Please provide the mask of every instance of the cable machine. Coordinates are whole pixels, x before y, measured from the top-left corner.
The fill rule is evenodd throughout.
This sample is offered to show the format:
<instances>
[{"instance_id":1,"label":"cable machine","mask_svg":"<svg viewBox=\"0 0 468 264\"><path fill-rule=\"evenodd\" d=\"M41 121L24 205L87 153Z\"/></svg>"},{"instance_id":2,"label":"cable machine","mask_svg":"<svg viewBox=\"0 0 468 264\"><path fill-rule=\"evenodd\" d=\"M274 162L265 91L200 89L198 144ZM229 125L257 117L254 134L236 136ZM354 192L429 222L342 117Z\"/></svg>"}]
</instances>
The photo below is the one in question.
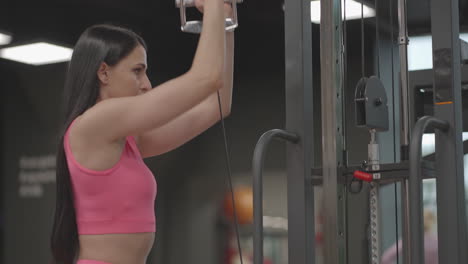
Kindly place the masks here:
<instances>
[{"instance_id":1,"label":"cable machine","mask_svg":"<svg viewBox=\"0 0 468 264\"><path fill-rule=\"evenodd\" d=\"M257 143L253 160L254 186L254 264L263 264L262 241L262 165L268 142L275 138L285 140L287 145L288 223L289 263L297 264L316 263L314 200L314 186L321 185L323 190L323 226L324 243L323 248L324 264L351 263L348 249L350 244L359 243L356 238L348 235L349 195L360 191L364 183L369 187L368 198L369 204L366 240L367 263L378 264L382 256L381 238L382 223L380 218L379 193L383 185L394 184L396 200L398 185L401 193L401 213L395 210L396 223L402 222L402 252L398 252L404 263L424 264L422 178L436 178L437 188L438 255L440 263L467 263L467 238L463 168L460 55L458 0L430 0L433 44L434 100L434 116L420 118L413 127L410 116L412 96L408 86L408 65L407 54L408 38L405 0L389 1L392 62L391 85L381 79L380 43L379 6L380 0L374 1L377 14L375 27L376 31L377 68L375 76L366 76L364 64L364 20L361 16L362 79L356 84L354 101L356 125L369 131L368 158L359 165L348 164L346 134L345 88L347 77L347 36L346 11L342 9L342 4L346 5L346 0L321 1L320 45L322 134L321 142L314 142L314 91L312 83L312 35L310 21L310 0L285 0L286 118L285 130L276 129L266 132ZM436 135L436 162L421 160L421 135L429 128L434 128ZM322 144L322 165L313 164L313 144ZM398 33L394 38L393 7L397 1ZM391 163L380 158L381 152L393 152L394 159ZM399 52L399 68L393 65L393 50L397 45ZM394 72L399 72L399 77L395 83Z\"/></svg>"},{"instance_id":2,"label":"cable machine","mask_svg":"<svg viewBox=\"0 0 468 264\"><path fill-rule=\"evenodd\" d=\"M349 246L361 239L349 235L349 195L361 192L364 182L368 187L368 208L366 241L367 263L379 264L382 256L381 238L382 226L379 204L381 186L394 184L397 249L397 264L399 254L403 255L403 263L424 264L422 178L436 178L437 186L438 253L440 263L467 263L467 245L465 201L463 169L460 55L465 56L460 50L458 15L458 0L431 0L431 15L433 43L434 101L435 115L421 117L413 127L410 117L412 97L409 87L407 50L408 38L405 0L395 0L389 2L391 65L391 85L382 81L379 17L379 0L375 0L376 72L373 76L366 77L365 59L364 0L360 0L361 8L361 78L356 85L354 96L355 125L369 131L370 139L367 148L368 158L357 165L349 164L346 137L346 97L345 88L348 78L346 9L342 9L347 0L321 1L320 45L322 134L321 142L314 142L314 92L312 83L312 35L310 21L310 0L285 0L286 128L271 130L262 135L256 146L253 159L254 215L254 264L262 264L263 260L262 168L267 146L274 138L287 141L288 223L288 262L296 264L316 263L314 188L320 185L323 190L323 227L324 241L323 250L324 262L328 264L351 263ZM436 131L436 162L422 161L421 152L422 134L431 127ZM176 0L176 6L180 8L181 31L198 34L202 28L202 21L186 21L185 7L193 6L193 0ZM239 0L232 4L234 17L226 19L226 31L233 31L238 25L236 3L243 2ZM399 85L395 85L394 45L399 46ZM314 164L313 148L316 143L322 143L322 165ZM398 39L394 38L393 7L395 1L398 5ZM398 251L398 226L400 216L402 224L402 253ZM393 151L393 163L381 159L381 153ZM397 209L397 183L401 192L401 215ZM230 173L229 155L226 151L228 169Z\"/></svg>"}]
</instances>

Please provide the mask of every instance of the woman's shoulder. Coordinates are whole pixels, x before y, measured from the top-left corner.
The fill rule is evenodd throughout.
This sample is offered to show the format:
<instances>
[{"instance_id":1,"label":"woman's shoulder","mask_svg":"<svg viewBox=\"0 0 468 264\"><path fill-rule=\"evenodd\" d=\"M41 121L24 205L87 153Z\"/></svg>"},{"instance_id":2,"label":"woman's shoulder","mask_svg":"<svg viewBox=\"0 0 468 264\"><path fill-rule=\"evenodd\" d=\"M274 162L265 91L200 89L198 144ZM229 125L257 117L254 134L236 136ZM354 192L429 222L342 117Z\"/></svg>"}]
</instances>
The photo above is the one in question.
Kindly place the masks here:
<instances>
[{"instance_id":1,"label":"woman's shoulder","mask_svg":"<svg viewBox=\"0 0 468 264\"><path fill-rule=\"evenodd\" d=\"M125 142L127 137L123 137L115 140L111 140L109 135L109 131L105 129L101 129L99 125L96 125L95 119L92 118L93 112L91 111L87 111L82 114L76 117L71 123L67 131L69 137L73 137L74 141L81 145L101 146L116 143L120 143Z\"/></svg>"},{"instance_id":2,"label":"woman's shoulder","mask_svg":"<svg viewBox=\"0 0 468 264\"><path fill-rule=\"evenodd\" d=\"M83 113L75 118L71 123L69 127L70 133L72 133L77 140L80 141L79 139L85 139L87 143L91 144L96 146L104 144L111 144L115 143L119 144L123 143L130 138L134 140L134 141L138 148L140 145L140 135L122 135L121 137L114 139L112 138L113 134L110 127L107 128L102 126L100 123L99 118L95 118L98 109L96 109L97 104L88 109Z\"/></svg>"},{"instance_id":3,"label":"woman's shoulder","mask_svg":"<svg viewBox=\"0 0 468 264\"><path fill-rule=\"evenodd\" d=\"M83 116L78 116L72 123L68 131L68 141L64 143L68 145L68 149L78 164L83 167L93 170L106 170L113 167L120 159L126 141L126 137L117 141L108 141L94 137L89 136L89 132L84 130L88 129L85 124L86 120Z\"/></svg>"}]
</instances>

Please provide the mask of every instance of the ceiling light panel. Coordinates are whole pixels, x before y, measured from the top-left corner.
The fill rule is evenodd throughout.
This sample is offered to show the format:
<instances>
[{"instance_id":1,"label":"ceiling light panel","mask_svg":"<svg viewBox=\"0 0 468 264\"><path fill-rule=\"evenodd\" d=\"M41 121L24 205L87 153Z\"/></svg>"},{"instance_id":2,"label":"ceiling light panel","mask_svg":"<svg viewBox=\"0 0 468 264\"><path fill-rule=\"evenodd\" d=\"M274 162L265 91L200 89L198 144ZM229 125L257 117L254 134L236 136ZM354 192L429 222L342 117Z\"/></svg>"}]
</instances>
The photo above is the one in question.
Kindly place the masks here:
<instances>
[{"instance_id":1,"label":"ceiling light panel","mask_svg":"<svg viewBox=\"0 0 468 264\"><path fill-rule=\"evenodd\" d=\"M4 33L0 32L0 45L6 45L10 43L12 38L11 35Z\"/></svg>"},{"instance_id":2,"label":"ceiling light panel","mask_svg":"<svg viewBox=\"0 0 468 264\"><path fill-rule=\"evenodd\" d=\"M6 59L28 64L35 65L40 65L63 62L70 61L73 50L72 49L44 42L38 42L36 43L28 44L19 46L9 47L0 50L0 57Z\"/></svg>"}]
</instances>

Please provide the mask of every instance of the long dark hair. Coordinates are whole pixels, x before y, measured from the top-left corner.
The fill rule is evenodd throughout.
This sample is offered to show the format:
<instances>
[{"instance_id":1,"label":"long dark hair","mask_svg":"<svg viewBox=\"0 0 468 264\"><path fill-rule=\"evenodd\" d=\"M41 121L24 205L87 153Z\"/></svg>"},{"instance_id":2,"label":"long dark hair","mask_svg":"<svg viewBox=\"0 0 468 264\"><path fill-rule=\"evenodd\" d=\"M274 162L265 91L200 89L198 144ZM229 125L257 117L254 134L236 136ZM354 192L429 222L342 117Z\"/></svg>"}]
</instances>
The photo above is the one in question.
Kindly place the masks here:
<instances>
[{"instance_id":1,"label":"long dark hair","mask_svg":"<svg viewBox=\"0 0 468 264\"><path fill-rule=\"evenodd\" d=\"M53 258L52 263L61 264L73 264L77 257L79 245L75 211L72 186L64 148L64 135L68 127L74 119L96 103L99 93L99 83L97 72L102 62L111 66L115 65L139 45L147 48L143 39L131 30L113 25L102 24L89 27L82 34L76 44L68 68L65 84L63 105L64 117L58 144L56 166L56 205L50 243Z\"/></svg>"}]
</instances>

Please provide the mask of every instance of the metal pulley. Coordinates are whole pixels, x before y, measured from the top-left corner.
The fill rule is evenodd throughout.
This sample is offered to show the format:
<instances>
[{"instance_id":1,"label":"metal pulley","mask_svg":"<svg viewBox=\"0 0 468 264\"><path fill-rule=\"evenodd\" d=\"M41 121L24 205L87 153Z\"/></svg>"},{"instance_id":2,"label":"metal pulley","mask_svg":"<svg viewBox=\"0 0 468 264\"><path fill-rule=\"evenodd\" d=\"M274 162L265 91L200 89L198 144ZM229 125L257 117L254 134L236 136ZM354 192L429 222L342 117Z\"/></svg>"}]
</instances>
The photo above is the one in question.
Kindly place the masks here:
<instances>
[{"instance_id":1,"label":"metal pulley","mask_svg":"<svg viewBox=\"0 0 468 264\"><path fill-rule=\"evenodd\" d=\"M192 20L194 21L187 21L186 14L186 7L195 7L195 0L176 0L175 2L177 7L180 8L181 30L184 32L192 33L196 34L200 34L202 30L202 21ZM231 18L226 18L225 25L226 31L231 32L238 26L237 9L237 3L242 3L244 0L224 0L225 3L231 3L232 7L233 14ZM232 2L236 1L236 3Z\"/></svg>"},{"instance_id":2,"label":"metal pulley","mask_svg":"<svg viewBox=\"0 0 468 264\"><path fill-rule=\"evenodd\" d=\"M375 76L372 76L368 78L365 77L361 78L357 85L355 92L355 103L356 125L362 127L366 127L369 129L374 129L378 131L387 131L389 126L389 122L387 100L386 92L383 84L379 78Z\"/></svg>"}]
</instances>

